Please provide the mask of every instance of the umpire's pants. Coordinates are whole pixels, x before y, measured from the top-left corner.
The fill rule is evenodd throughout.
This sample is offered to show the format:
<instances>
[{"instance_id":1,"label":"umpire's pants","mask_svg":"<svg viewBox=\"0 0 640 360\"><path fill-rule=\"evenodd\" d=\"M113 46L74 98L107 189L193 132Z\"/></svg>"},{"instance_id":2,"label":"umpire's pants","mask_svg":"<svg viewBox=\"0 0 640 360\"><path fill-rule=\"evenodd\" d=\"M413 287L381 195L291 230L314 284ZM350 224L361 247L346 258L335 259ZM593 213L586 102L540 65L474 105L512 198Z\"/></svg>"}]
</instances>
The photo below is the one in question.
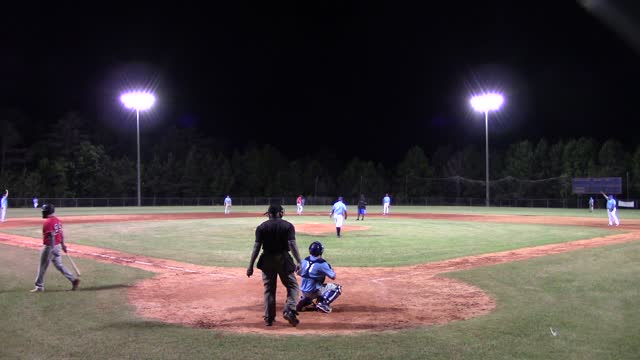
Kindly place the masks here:
<instances>
[{"instance_id":1,"label":"umpire's pants","mask_svg":"<svg viewBox=\"0 0 640 360\"><path fill-rule=\"evenodd\" d=\"M295 311L297 300L298 302L299 288L295 273L287 273L284 271L263 271L262 276L264 287L264 316L265 320L271 319L275 319L276 313L276 301L277 279L279 276L282 283L286 288L287 292L286 302L282 312Z\"/></svg>"}]
</instances>

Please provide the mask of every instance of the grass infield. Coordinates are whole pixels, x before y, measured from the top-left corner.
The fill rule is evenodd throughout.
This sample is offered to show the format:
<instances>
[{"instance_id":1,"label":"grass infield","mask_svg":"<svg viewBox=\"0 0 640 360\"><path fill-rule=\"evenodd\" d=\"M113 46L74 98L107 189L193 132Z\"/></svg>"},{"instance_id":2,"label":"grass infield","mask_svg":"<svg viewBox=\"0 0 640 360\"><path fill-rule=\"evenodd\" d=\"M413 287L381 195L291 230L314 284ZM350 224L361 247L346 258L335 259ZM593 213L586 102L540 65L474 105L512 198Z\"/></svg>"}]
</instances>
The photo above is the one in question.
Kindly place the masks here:
<instances>
[{"instance_id":1,"label":"grass infield","mask_svg":"<svg viewBox=\"0 0 640 360\"><path fill-rule=\"evenodd\" d=\"M152 273L127 267L100 263L87 259L75 259L83 273L82 291L71 292L69 283L52 267L47 274L47 291L42 294L31 294L38 261L38 251L0 245L0 307L0 359L129 359L297 359L312 350L324 358L361 359L635 359L640 352L640 314L637 310L640 281L637 275L640 270L640 241L445 274L478 286L496 298L497 308L490 314L470 320L391 333L344 336L320 340L313 336L280 336L238 335L164 324L136 317L127 302L126 289L138 280L151 277ZM336 266L392 266L421 263L463 256L606 235L617 231L582 227L505 224L383 218L368 218L362 225L372 226L369 230L349 233L338 242L334 237L297 236L301 249L318 237L327 247L326 256ZM221 219L121 223L75 224L65 226L68 242L108 248L205 265L246 267L255 228L264 218ZM39 237L40 227L4 229L8 232ZM287 218L293 222L330 222L327 216L297 218L290 214ZM63 220L67 209L60 209L59 214Z\"/></svg>"}]
</instances>

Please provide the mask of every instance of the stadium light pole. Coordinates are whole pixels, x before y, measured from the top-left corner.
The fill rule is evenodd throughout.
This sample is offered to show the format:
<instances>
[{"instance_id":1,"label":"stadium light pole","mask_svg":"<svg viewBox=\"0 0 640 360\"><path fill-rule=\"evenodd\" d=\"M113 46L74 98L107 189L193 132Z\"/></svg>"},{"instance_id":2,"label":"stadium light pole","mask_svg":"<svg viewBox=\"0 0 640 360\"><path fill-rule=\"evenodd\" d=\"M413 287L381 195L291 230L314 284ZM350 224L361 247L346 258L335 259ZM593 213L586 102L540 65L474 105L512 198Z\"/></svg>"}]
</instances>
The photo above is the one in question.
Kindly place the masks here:
<instances>
[{"instance_id":1,"label":"stadium light pole","mask_svg":"<svg viewBox=\"0 0 640 360\"><path fill-rule=\"evenodd\" d=\"M473 96L470 101L472 107L477 111L485 113L485 137L486 159L486 206L490 207L489 184L489 154L488 131L488 115L489 111L494 111L499 109L505 100L502 95L497 93L487 93L485 94Z\"/></svg>"},{"instance_id":2,"label":"stadium light pole","mask_svg":"<svg viewBox=\"0 0 640 360\"><path fill-rule=\"evenodd\" d=\"M120 99L126 108L136 110L137 141L137 190L138 206L141 207L141 180L140 141L139 118L139 112L142 111L147 110L152 107L155 101L154 95L148 92L139 91L135 91L122 94Z\"/></svg>"}]
</instances>

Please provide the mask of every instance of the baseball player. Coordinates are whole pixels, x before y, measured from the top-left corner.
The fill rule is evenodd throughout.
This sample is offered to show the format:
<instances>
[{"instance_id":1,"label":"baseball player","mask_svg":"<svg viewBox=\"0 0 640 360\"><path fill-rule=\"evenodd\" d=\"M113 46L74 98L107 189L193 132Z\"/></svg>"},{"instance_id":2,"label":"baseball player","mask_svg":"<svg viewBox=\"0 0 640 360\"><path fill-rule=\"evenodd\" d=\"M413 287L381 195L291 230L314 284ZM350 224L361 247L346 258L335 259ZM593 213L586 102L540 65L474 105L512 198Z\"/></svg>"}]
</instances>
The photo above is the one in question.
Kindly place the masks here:
<instances>
[{"instance_id":1,"label":"baseball player","mask_svg":"<svg viewBox=\"0 0 640 360\"><path fill-rule=\"evenodd\" d=\"M232 205L232 201L229 195L228 194L224 200L225 214L229 214Z\"/></svg>"},{"instance_id":2,"label":"baseball player","mask_svg":"<svg viewBox=\"0 0 640 360\"><path fill-rule=\"evenodd\" d=\"M589 200L589 206L590 212L593 212L594 208L594 201L593 197L590 197Z\"/></svg>"},{"instance_id":3,"label":"baseball player","mask_svg":"<svg viewBox=\"0 0 640 360\"><path fill-rule=\"evenodd\" d=\"M38 208L38 198L34 196L33 201L33 206L34 208Z\"/></svg>"},{"instance_id":4,"label":"baseball player","mask_svg":"<svg viewBox=\"0 0 640 360\"><path fill-rule=\"evenodd\" d=\"M601 192L603 196L607 199L607 204L606 204L608 216L608 225L612 227L614 222L616 226L619 226L619 220L617 214L616 215L617 209L617 203L615 199L613 194L612 194L608 196L602 192Z\"/></svg>"},{"instance_id":5,"label":"baseball player","mask_svg":"<svg viewBox=\"0 0 640 360\"><path fill-rule=\"evenodd\" d=\"M360 220L360 216L362 216L362 220L364 220L366 213L366 208L367 202L365 197L364 194L361 194L357 207L357 221Z\"/></svg>"},{"instance_id":6,"label":"baseball player","mask_svg":"<svg viewBox=\"0 0 640 360\"><path fill-rule=\"evenodd\" d=\"M296 304L299 294L299 287L295 274L300 268L301 261L296 242L294 225L283 219L284 210L281 205L271 205L265 214L270 218L258 226L255 232L255 242L249 265L246 272L247 277L252 277L254 263L262 247L263 251L257 263L257 268L261 269L264 288L264 320L266 326L272 326L275 320L276 306L276 290L278 277L287 290L286 302L283 309L283 316L294 328L300 322L297 318ZM297 261L295 265L289 251Z\"/></svg>"},{"instance_id":7,"label":"baseball player","mask_svg":"<svg viewBox=\"0 0 640 360\"><path fill-rule=\"evenodd\" d=\"M55 207L51 204L44 204L42 207L42 218L46 219L43 226L43 246L41 252L38 273L35 283L35 288L30 292L44 292L44 277L50 262L53 262L54 266L71 282L72 286L71 290L76 290L80 284L80 279L73 275L62 263L60 250L67 252L67 248L64 241L64 238L61 221L54 215Z\"/></svg>"},{"instance_id":8,"label":"baseball player","mask_svg":"<svg viewBox=\"0 0 640 360\"><path fill-rule=\"evenodd\" d=\"M8 206L8 195L9 193L7 188L1 200L0 201L0 208L1 206L0 215L0 220L1 222L5 222L6 215L6 211Z\"/></svg>"},{"instance_id":9,"label":"baseball player","mask_svg":"<svg viewBox=\"0 0 640 360\"><path fill-rule=\"evenodd\" d=\"M298 274L303 278L300 287L302 294L301 298L296 307L296 311L300 312L304 309L314 309L321 312L328 313L332 311L331 303L335 301L342 293L342 287L334 283L325 284L325 278L328 277L334 281L336 278L336 274L329 263L322 257L324 249L323 245L319 241L315 241L309 245L310 256L306 257L302 263Z\"/></svg>"},{"instance_id":10,"label":"baseball player","mask_svg":"<svg viewBox=\"0 0 640 360\"><path fill-rule=\"evenodd\" d=\"M389 208L391 200L391 199L388 193L383 197L383 215L388 215L389 213Z\"/></svg>"},{"instance_id":11,"label":"baseball player","mask_svg":"<svg viewBox=\"0 0 640 360\"><path fill-rule=\"evenodd\" d=\"M341 195L333 205L332 210L329 216L330 218L333 217L335 222L337 237L341 239L341 228L343 224L343 221L347 219L347 207L343 202L343 198Z\"/></svg>"},{"instance_id":12,"label":"baseball player","mask_svg":"<svg viewBox=\"0 0 640 360\"><path fill-rule=\"evenodd\" d=\"M302 214L303 210L303 196L301 195L299 195L296 200L297 210L297 214L300 215Z\"/></svg>"}]
</instances>

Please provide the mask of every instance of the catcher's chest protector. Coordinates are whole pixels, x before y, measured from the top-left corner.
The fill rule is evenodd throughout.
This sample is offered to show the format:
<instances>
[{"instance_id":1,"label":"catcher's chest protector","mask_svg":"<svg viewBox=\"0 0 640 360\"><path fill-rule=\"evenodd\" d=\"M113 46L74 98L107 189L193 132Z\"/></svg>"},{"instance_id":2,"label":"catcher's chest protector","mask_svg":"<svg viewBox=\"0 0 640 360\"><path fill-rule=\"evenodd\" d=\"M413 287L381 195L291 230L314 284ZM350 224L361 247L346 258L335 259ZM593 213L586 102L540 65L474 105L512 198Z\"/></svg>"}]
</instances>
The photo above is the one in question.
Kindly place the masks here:
<instances>
[{"instance_id":1,"label":"catcher's chest protector","mask_svg":"<svg viewBox=\"0 0 640 360\"><path fill-rule=\"evenodd\" d=\"M326 261L327 260L320 258L315 259L317 260L311 260L310 256L304 259L307 263L307 267L304 268L301 272L300 276L304 278L315 278L310 275L310 270L313 265L317 263L325 263Z\"/></svg>"}]
</instances>

